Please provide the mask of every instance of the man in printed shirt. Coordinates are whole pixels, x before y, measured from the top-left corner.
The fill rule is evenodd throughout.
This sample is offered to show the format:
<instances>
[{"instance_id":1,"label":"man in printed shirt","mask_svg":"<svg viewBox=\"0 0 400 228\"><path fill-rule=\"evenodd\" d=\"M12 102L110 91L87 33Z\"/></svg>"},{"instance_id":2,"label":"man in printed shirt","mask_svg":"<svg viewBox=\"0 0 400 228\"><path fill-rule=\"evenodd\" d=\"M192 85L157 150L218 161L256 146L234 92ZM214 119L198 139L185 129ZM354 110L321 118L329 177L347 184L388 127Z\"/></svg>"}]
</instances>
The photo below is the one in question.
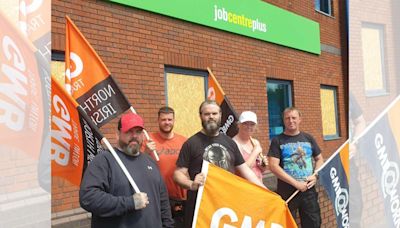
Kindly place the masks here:
<instances>
[{"instance_id":1,"label":"man in printed shirt","mask_svg":"<svg viewBox=\"0 0 400 228\"><path fill-rule=\"evenodd\" d=\"M315 189L315 185L317 180L317 174L314 173L314 168L312 162L313 157L315 161L315 169L317 169L323 164L323 160L320 149L315 140L311 135L300 131L301 113L296 107L288 107L283 112L283 120L285 128L283 133L272 139L268 155L269 159L270 170L277 176L278 182L277 193L281 195L284 200L288 199L296 190L300 191L289 203L288 205L294 218L298 208L302 227L312 228L321 227L321 222L320 209L318 201L318 195Z\"/></svg>"}]
</instances>

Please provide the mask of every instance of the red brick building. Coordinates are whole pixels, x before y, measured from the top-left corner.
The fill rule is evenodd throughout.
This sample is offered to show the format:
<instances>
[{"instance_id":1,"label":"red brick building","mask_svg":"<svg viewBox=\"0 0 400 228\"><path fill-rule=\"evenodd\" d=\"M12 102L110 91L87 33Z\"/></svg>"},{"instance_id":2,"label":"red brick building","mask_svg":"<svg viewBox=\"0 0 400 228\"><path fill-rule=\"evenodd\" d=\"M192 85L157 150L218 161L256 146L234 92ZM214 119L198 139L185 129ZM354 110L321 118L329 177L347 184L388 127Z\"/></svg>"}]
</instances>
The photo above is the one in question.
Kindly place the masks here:
<instances>
[{"instance_id":1,"label":"red brick building","mask_svg":"<svg viewBox=\"0 0 400 228\"><path fill-rule=\"evenodd\" d=\"M62 56L65 48L65 14L72 19L103 60L136 110L144 117L149 132L157 130L157 110L164 105L179 106L179 99L174 95L175 87L179 88L177 94L191 85L203 85L186 76L207 77L207 66L211 69L226 94L237 111L251 110L257 113L259 120L259 127L256 137L267 152L271 136L282 130L279 116L282 106L294 105L303 111L302 129L312 134L322 149L324 158L328 158L347 138L347 51L345 19L345 1L320 1L329 5L320 5L310 1L271 0L265 2L318 23L319 29L321 53L316 54L249 37L127 6L107 1L73 1L53 0L52 5L52 46L53 54ZM77 187L53 177L52 199L53 225L73 224L77 226L88 226L87 215L79 208ZM323 227L333 227L336 223L331 204L322 188L319 188ZM113 142L116 125L115 120L100 129ZM266 183L273 183L274 177L268 173L265 177ZM196 112L198 104L189 97L188 106L192 104ZM181 123L177 130L186 128L188 123ZM193 121L200 125L197 114ZM184 88L179 87L182 77Z\"/></svg>"},{"instance_id":2,"label":"red brick building","mask_svg":"<svg viewBox=\"0 0 400 228\"><path fill-rule=\"evenodd\" d=\"M349 44L350 48L349 55L349 90L352 94L355 102L359 105L367 127L373 126L375 120L381 116L392 102L399 96L400 90L400 80L398 67L399 57L399 20L397 12L400 6L398 1L388 1L383 3L379 3L375 1L365 1L361 4L351 1L349 3L349 11L351 16L349 22ZM368 158L373 158L374 149L361 151L354 156L355 165L351 166L350 170L356 178L351 178L350 184L352 188L350 192L356 192L360 199L355 206L350 203L350 212L353 206L361 211L360 226L388 227L397 222L396 216L392 215L391 208L384 204L388 201L384 196L380 181L379 169L372 168ZM357 109L354 105L350 105L350 111ZM390 147L394 154L397 154L396 148ZM357 133L353 132L352 139L357 138ZM373 164L375 162L379 159L371 159ZM398 129L397 125L392 128Z\"/></svg>"}]
</instances>

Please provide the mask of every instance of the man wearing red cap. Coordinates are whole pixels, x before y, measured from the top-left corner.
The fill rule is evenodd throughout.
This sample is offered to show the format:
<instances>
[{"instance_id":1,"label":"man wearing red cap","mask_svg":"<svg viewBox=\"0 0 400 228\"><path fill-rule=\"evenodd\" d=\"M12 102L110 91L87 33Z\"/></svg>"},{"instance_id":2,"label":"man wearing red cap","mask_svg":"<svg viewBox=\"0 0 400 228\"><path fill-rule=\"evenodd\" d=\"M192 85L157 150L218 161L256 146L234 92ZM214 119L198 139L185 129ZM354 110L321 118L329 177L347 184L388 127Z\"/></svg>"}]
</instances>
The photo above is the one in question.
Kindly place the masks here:
<instances>
[{"instance_id":1,"label":"man wearing red cap","mask_svg":"<svg viewBox=\"0 0 400 228\"><path fill-rule=\"evenodd\" d=\"M135 193L126 177L114 158L109 152L105 152L98 154L90 164L86 170L81 184L80 193L80 203L82 208L92 213L92 227L173 227L173 221L171 217L170 207L166 188L156 163L147 155L139 152L143 141L143 135L144 123L142 118L136 114L131 113L123 115L119 121L117 134L118 146L114 149L137 185L142 192Z\"/></svg>"}]
</instances>

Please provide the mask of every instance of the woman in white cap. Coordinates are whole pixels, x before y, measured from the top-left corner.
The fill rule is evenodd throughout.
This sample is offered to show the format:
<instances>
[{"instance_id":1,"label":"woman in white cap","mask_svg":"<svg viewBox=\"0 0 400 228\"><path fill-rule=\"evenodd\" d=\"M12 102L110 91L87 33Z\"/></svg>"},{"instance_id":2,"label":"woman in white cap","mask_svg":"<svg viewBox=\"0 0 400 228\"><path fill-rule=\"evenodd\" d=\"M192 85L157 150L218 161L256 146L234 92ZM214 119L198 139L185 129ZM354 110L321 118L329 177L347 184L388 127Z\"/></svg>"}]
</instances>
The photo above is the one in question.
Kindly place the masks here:
<instances>
[{"instance_id":1,"label":"woman in white cap","mask_svg":"<svg viewBox=\"0 0 400 228\"><path fill-rule=\"evenodd\" d=\"M267 164L267 160L262 152L262 148L258 140L252 138L253 135L256 129L257 121L257 117L255 113L251 111L245 111L240 114L239 120L239 125L238 123L239 130L238 134L233 137L233 139L237 144L242 155L247 164L254 172L262 182L262 174L266 169Z\"/></svg>"}]
</instances>

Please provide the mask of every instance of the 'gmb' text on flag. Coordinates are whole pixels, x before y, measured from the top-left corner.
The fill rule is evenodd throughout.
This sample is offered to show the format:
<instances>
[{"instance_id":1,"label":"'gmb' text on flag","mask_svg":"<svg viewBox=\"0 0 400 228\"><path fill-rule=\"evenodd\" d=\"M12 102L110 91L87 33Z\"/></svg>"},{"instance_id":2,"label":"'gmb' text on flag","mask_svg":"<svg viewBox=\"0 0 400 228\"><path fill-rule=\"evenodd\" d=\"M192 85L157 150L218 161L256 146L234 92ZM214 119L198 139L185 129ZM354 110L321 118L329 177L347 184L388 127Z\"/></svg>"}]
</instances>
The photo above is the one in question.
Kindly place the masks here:
<instances>
[{"instance_id":1,"label":"'gmb' text on flag","mask_svg":"<svg viewBox=\"0 0 400 228\"><path fill-rule=\"evenodd\" d=\"M205 184L199 188L196 203L193 223L192 227L202 228L205 227L220 227L222 224L225 227L231 226L240 227L268 227L281 228L286 227L288 228L297 226L286 204L279 195L275 193L249 182L246 180L203 160L202 174L203 172L206 176Z\"/></svg>"},{"instance_id":2,"label":"'gmb' text on flag","mask_svg":"<svg viewBox=\"0 0 400 228\"><path fill-rule=\"evenodd\" d=\"M347 140L326 162L326 165L318 172L319 174L320 183L324 186L329 198L332 202L336 217L337 225L340 228L349 227L349 161L349 144Z\"/></svg>"},{"instance_id":3,"label":"'gmb' text on flag","mask_svg":"<svg viewBox=\"0 0 400 228\"><path fill-rule=\"evenodd\" d=\"M208 69L209 74L208 78L208 82L207 99L210 100L214 100L221 108L222 114L221 119L221 123L220 132L229 136L234 137L238 132L237 124L238 120L237 114L232 106L229 101L215 77L209 68Z\"/></svg>"},{"instance_id":4,"label":"'gmb' text on flag","mask_svg":"<svg viewBox=\"0 0 400 228\"><path fill-rule=\"evenodd\" d=\"M366 161L371 172L375 177L377 184L378 192L376 202L383 201L387 226L394 227L400 227L400 166L399 168L400 160L400 121L399 117L400 109L400 95L364 130L364 132L354 140L357 141L357 150L361 157L365 158Z\"/></svg>"}]
</instances>

